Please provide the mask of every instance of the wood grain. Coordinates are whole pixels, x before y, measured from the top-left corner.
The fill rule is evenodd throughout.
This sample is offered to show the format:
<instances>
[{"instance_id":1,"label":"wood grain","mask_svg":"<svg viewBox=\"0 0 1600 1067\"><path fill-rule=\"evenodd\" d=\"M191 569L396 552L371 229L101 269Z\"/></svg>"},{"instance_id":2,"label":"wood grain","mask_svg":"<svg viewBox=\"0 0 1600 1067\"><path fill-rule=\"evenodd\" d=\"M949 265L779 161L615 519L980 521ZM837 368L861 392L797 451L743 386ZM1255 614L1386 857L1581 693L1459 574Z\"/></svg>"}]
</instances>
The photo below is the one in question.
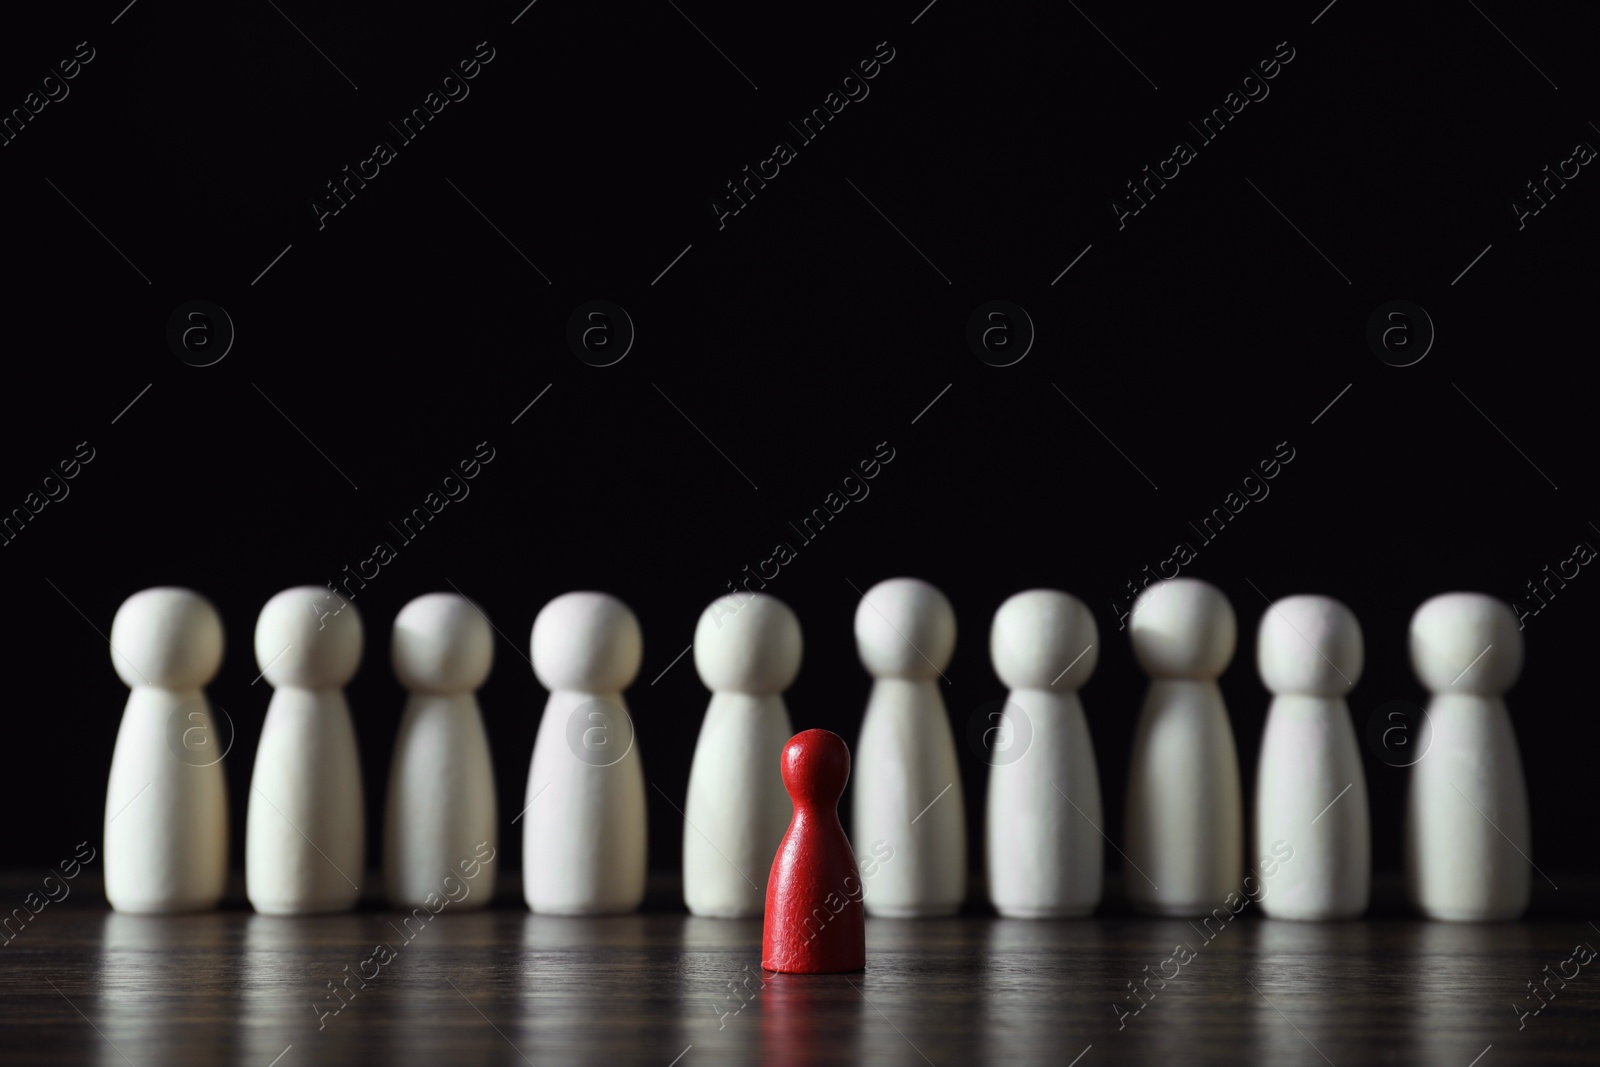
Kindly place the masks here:
<instances>
[{"instance_id":1,"label":"wood grain","mask_svg":"<svg viewBox=\"0 0 1600 1067\"><path fill-rule=\"evenodd\" d=\"M1587 920L1554 914L1515 924L1423 923L1381 905L1375 919L1335 924L1271 923L1243 913L1208 940L1186 921L1109 914L1085 920L1034 923L975 914L925 921L868 920L868 971L848 976L761 975L759 921L697 920L660 893L637 915L596 920L531 916L507 886L491 911L439 915L403 938L397 913L373 909L340 916L294 919L258 916L240 907L185 917L149 918L111 914L86 878L68 901L45 908L0 951L0 1059L9 1064L255 1065L369 1064L679 1064L1073 1064L1393 1064L1495 1067L1508 1063L1589 1064L1597 1061L1600 960L1583 969L1519 1029L1512 1002L1536 1006L1525 986L1559 967L1579 941L1600 942ZM355 974L379 942L395 951L364 989L351 977L345 1007L320 1019L315 1004L332 1007L327 983ZM1135 1016L1118 1014L1139 1006L1127 984L1178 967ZM20 902L32 877L0 879L0 890ZM1195 950L1188 963L1163 965L1179 942ZM1567 886L1560 895L1572 905L1597 899Z\"/></svg>"}]
</instances>

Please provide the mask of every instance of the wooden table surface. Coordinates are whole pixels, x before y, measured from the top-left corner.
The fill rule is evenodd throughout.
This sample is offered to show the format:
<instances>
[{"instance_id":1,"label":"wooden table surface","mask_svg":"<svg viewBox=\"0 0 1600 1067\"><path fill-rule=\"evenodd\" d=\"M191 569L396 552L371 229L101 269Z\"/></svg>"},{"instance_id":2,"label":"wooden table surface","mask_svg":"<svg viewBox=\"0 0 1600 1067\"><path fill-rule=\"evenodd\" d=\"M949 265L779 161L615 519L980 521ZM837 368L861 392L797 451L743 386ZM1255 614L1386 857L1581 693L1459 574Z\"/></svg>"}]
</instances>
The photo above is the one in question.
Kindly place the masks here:
<instances>
[{"instance_id":1,"label":"wooden table surface","mask_svg":"<svg viewBox=\"0 0 1600 1067\"><path fill-rule=\"evenodd\" d=\"M1334 924L1275 923L1244 913L1207 941L1188 922L1109 913L1081 921L1008 921L977 913L941 920L869 920L867 972L845 976L760 976L760 922L697 919L682 912L668 884L656 883L644 912L630 916L580 920L531 915L506 883L491 910L441 914L405 941L396 914L373 907L345 915L299 919L260 917L238 902L218 912L165 919L117 915L87 875L65 901L45 907L0 952L0 1064L181 1065L441 1064L648 1065L867 1063L877 1065L1040 1064L1393 1064L1493 1067L1511 1063L1600 1063L1600 964L1569 964L1576 942L1600 940L1584 913L1598 895L1575 886L1545 891L1526 922L1484 925L1431 923L1408 918L1385 888L1368 920ZM335 1014L328 984L359 971L376 975ZM1178 970L1137 1015L1128 982ZM1512 1003L1536 1007L1526 984L1548 978L1547 1007L1519 1021ZM37 879L6 876L0 888L19 903ZM379 941L393 946L393 959L363 966ZM1180 941L1195 950L1187 964L1164 964Z\"/></svg>"}]
</instances>

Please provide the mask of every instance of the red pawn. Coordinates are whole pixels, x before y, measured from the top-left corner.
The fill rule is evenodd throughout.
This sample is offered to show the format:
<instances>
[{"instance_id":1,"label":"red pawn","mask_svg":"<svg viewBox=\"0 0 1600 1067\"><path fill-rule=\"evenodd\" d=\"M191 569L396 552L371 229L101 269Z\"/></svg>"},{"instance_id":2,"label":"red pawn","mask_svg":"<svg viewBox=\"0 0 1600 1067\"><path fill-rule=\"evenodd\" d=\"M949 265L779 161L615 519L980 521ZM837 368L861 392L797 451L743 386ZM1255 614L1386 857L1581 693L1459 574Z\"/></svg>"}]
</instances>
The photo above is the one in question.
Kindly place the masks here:
<instances>
[{"instance_id":1,"label":"red pawn","mask_svg":"<svg viewBox=\"0 0 1600 1067\"><path fill-rule=\"evenodd\" d=\"M763 967L768 971L792 973L845 973L865 970L863 888L853 852L836 810L850 772L850 756L844 740L830 731L814 729L796 734L785 746L781 767L783 779L794 805L794 814L770 870L764 914Z\"/></svg>"}]
</instances>

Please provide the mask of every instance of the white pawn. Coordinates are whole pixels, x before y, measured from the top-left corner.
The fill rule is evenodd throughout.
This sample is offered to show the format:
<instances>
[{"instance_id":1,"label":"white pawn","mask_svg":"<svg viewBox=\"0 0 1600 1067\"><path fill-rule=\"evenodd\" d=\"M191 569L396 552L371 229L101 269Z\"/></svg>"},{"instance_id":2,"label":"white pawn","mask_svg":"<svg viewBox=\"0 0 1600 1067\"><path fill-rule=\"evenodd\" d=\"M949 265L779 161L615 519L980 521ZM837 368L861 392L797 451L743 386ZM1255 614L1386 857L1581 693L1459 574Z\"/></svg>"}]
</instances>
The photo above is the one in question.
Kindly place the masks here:
<instances>
[{"instance_id":1,"label":"white pawn","mask_svg":"<svg viewBox=\"0 0 1600 1067\"><path fill-rule=\"evenodd\" d=\"M394 673L409 693L393 754L387 794L384 847L385 876L389 901L400 908L433 907L430 899L455 898L480 845L487 844L492 855L498 845L495 779L488 741L476 694L492 669L494 635L486 618L470 600L453 593L430 593L410 601L396 617L391 641ZM458 911L488 906L493 896L495 876L492 866L455 905Z\"/></svg>"},{"instance_id":2,"label":"white pawn","mask_svg":"<svg viewBox=\"0 0 1600 1067\"><path fill-rule=\"evenodd\" d=\"M120 912L161 913L210 909L220 901L226 880L228 819L225 780L210 708L202 689L218 672L224 651L221 620L211 603L188 589L162 587L144 590L128 598L115 614L110 637L114 669L131 691L119 726L108 781L104 837L105 889L109 904Z\"/></svg>"},{"instance_id":3,"label":"white pawn","mask_svg":"<svg viewBox=\"0 0 1600 1067\"><path fill-rule=\"evenodd\" d=\"M859 658L874 679L853 764L853 847L858 858L881 843L892 850L893 861L884 863L868 886L863 903L868 914L887 917L947 916L958 910L966 895L967 858L964 799L949 716L936 680L950 661L957 635L954 609L941 591L919 579L901 578L882 581L866 592L855 614L854 628Z\"/></svg>"},{"instance_id":4,"label":"white pawn","mask_svg":"<svg viewBox=\"0 0 1600 1067\"><path fill-rule=\"evenodd\" d=\"M987 800L986 868L989 898L1001 915L1016 918L1076 917L1090 914L1101 901L1103 875L1102 800L1091 738L1077 690L1091 677L1097 663L1098 630L1089 609L1079 599L1055 590L1037 589L1016 594L1003 603L993 619L989 649L996 674L1010 689L1004 714L1005 747L993 750Z\"/></svg>"},{"instance_id":5,"label":"white pawn","mask_svg":"<svg viewBox=\"0 0 1600 1067\"><path fill-rule=\"evenodd\" d=\"M256 754L247 809L245 866L247 895L254 908L263 914L292 915L342 911L353 907L360 893L355 880L364 874L365 846L364 796L356 738L343 689L358 669L363 649L363 627L356 609L348 603L335 612L326 611L327 588L304 585L275 594L260 611L254 636L255 655L265 681L274 687Z\"/></svg>"},{"instance_id":6,"label":"white pawn","mask_svg":"<svg viewBox=\"0 0 1600 1067\"><path fill-rule=\"evenodd\" d=\"M1520 917L1530 901L1531 830L1526 786L1517 743L1502 694L1515 683L1523 663L1523 643L1514 614L1503 602L1478 593L1452 593L1433 597L1418 608L1410 623L1410 657L1415 674L1432 693L1418 747L1424 753L1412 769L1405 825L1405 880L1409 901L1429 918L1447 920L1511 920Z\"/></svg>"},{"instance_id":7,"label":"white pawn","mask_svg":"<svg viewBox=\"0 0 1600 1067\"><path fill-rule=\"evenodd\" d=\"M532 661L537 678L550 693L536 736L524 809L523 865L525 899L533 912L574 915L630 912L642 902L646 888L647 818L644 778L633 726L621 691L634 681L642 660L642 634L634 613L616 597L596 592L571 592L548 602L535 619L531 637Z\"/></svg>"},{"instance_id":8,"label":"white pawn","mask_svg":"<svg viewBox=\"0 0 1600 1067\"><path fill-rule=\"evenodd\" d=\"M1180 578L1151 584L1134 603L1130 633L1136 659L1152 679L1134 737L1127 797L1125 887L1136 910L1169 915L1203 914L1223 905L1240 886L1243 872L1243 825L1240 771L1233 733L1216 678L1227 668L1236 648L1236 618L1223 592L1199 579Z\"/></svg>"},{"instance_id":9,"label":"white pawn","mask_svg":"<svg viewBox=\"0 0 1600 1067\"><path fill-rule=\"evenodd\" d=\"M794 810L780 771L782 752L793 731L782 692L794 682L802 659L802 640L799 622L792 610L772 596L758 593L719 597L701 614L694 636L694 659L699 676L712 695L698 738L689 777L683 848L683 887L685 903L694 915L733 918L761 916L764 909L767 877Z\"/></svg>"},{"instance_id":10,"label":"white pawn","mask_svg":"<svg viewBox=\"0 0 1600 1067\"><path fill-rule=\"evenodd\" d=\"M1369 805L1362 761L1345 696L1360 678L1364 662L1363 640L1358 620L1344 604L1324 596L1301 595L1281 599L1270 607L1258 630L1257 661L1262 682L1274 695L1267 715L1257 768L1254 822L1255 854L1263 856L1279 841L1293 848L1293 862L1279 866L1268 891L1258 898L1264 913L1273 918L1316 921L1355 918L1367 910L1371 876Z\"/></svg>"}]
</instances>

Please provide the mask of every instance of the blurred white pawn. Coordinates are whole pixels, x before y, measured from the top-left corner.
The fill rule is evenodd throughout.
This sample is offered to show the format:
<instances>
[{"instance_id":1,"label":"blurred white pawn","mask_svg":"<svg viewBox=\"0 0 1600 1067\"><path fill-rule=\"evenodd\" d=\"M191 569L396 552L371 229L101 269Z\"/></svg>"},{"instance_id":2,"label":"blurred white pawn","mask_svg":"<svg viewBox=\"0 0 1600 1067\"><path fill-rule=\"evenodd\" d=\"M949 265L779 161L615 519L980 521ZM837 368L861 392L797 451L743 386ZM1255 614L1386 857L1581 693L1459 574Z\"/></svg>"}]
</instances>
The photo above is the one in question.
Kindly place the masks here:
<instances>
[{"instance_id":1,"label":"blurred white pawn","mask_svg":"<svg viewBox=\"0 0 1600 1067\"><path fill-rule=\"evenodd\" d=\"M868 914L887 917L916 917L954 914L965 899L967 866L965 808L952 731L937 680L953 655L956 633L955 613L946 596L927 582L910 578L884 580L867 591L855 612L854 627L859 658L874 679L854 760L852 845L859 858L881 841L893 850L894 861L885 863L871 882L863 902Z\"/></svg>"},{"instance_id":2,"label":"blurred white pawn","mask_svg":"<svg viewBox=\"0 0 1600 1067\"><path fill-rule=\"evenodd\" d=\"M531 637L532 661L537 678L550 693L536 736L522 820L525 900L534 912L575 915L630 912L642 902L646 888L647 818L644 778L635 734L622 692L636 677L642 658L642 635L635 614L616 597L596 592L571 592L548 602L535 619Z\"/></svg>"},{"instance_id":3,"label":"blurred white pawn","mask_svg":"<svg viewBox=\"0 0 1600 1067\"><path fill-rule=\"evenodd\" d=\"M689 780L683 846L683 890L686 905L694 915L732 918L761 916L764 909L767 877L794 810L779 769L784 746L794 732L782 693L794 682L802 659L801 627L793 611L776 598L760 593L720 597L700 617L694 636L694 661L702 683L713 692L696 744Z\"/></svg>"},{"instance_id":4,"label":"blurred white pawn","mask_svg":"<svg viewBox=\"0 0 1600 1067\"><path fill-rule=\"evenodd\" d=\"M365 861L364 797L356 738L343 689L358 669L363 649L363 627L357 610L349 603L334 613L326 612L327 588L303 585L273 596L261 610L254 635L255 655L266 682L274 687L257 750L247 808L245 869L247 896L256 910L264 914L291 915L343 911L355 905Z\"/></svg>"},{"instance_id":5,"label":"blurred white pawn","mask_svg":"<svg viewBox=\"0 0 1600 1067\"><path fill-rule=\"evenodd\" d=\"M1514 684L1523 665L1524 648L1514 612L1503 602L1479 593L1452 593L1433 597L1418 608L1410 622L1410 657L1415 675L1432 693L1419 743L1423 755L1412 769L1405 825L1405 880L1409 901L1429 918L1445 920L1511 920L1522 916L1531 898L1531 833L1527 792L1519 750L1502 694Z\"/></svg>"},{"instance_id":6,"label":"blurred white pawn","mask_svg":"<svg viewBox=\"0 0 1600 1067\"><path fill-rule=\"evenodd\" d=\"M161 586L133 594L117 610L110 632L113 667L131 690L118 731L109 773L104 828L105 890L109 904L120 912L157 913L210 909L220 902L226 879L228 821L226 788L220 753L211 750L219 741L202 687L215 677L223 657L223 628L215 608L196 592Z\"/></svg>"},{"instance_id":7,"label":"blurred white pawn","mask_svg":"<svg viewBox=\"0 0 1600 1067\"><path fill-rule=\"evenodd\" d=\"M1005 710L1006 746L992 751L987 801L986 867L989 897L1001 915L1018 918L1074 917L1090 914L1101 900L1103 874L1102 801L1091 737L1077 690L1091 677L1097 663L1098 630L1090 611L1079 599L1058 591L1041 589L1018 593L1003 603L994 616L990 639L991 658L997 675L1010 689Z\"/></svg>"},{"instance_id":8,"label":"blurred white pawn","mask_svg":"<svg viewBox=\"0 0 1600 1067\"><path fill-rule=\"evenodd\" d=\"M1180 578L1151 584L1135 602L1129 631L1135 656L1152 681L1140 716L1133 745L1127 798L1125 884L1130 901L1137 910L1170 915L1203 914L1224 904L1229 894L1238 891L1243 875L1243 825L1240 771L1233 733L1217 680L1236 650L1236 618L1223 592L1199 579Z\"/></svg>"},{"instance_id":9,"label":"blurred white pawn","mask_svg":"<svg viewBox=\"0 0 1600 1067\"><path fill-rule=\"evenodd\" d=\"M1266 720L1257 769L1254 820L1255 854L1264 856L1280 840L1294 849L1294 861L1279 868L1268 893L1259 898L1264 914L1279 919L1326 920L1354 918L1367 910L1371 872L1369 805L1362 762L1345 697L1360 678L1365 657L1359 621L1345 605L1325 596L1301 595L1279 600L1269 608L1258 631L1257 662L1262 682L1274 695Z\"/></svg>"},{"instance_id":10,"label":"blurred white pawn","mask_svg":"<svg viewBox=\"0 0 1600 1067\"><path fill-rule=\"evenodd\" d=\"M398 613L393 626L392 661L396 676L409 693L393 755L387 795L384 847L385 876L390 903L403 908L431 905L428 898L451 897L465 884L463 870L486 842L492 855L498 846L494 769L476 693L488 676L493 661L493 634L487 619L470 600L453 593L430 593L412 600ZM460 911L485 907L493 897L495 871L491 864L454 907Z\"/></svg>"}]
</instances>

